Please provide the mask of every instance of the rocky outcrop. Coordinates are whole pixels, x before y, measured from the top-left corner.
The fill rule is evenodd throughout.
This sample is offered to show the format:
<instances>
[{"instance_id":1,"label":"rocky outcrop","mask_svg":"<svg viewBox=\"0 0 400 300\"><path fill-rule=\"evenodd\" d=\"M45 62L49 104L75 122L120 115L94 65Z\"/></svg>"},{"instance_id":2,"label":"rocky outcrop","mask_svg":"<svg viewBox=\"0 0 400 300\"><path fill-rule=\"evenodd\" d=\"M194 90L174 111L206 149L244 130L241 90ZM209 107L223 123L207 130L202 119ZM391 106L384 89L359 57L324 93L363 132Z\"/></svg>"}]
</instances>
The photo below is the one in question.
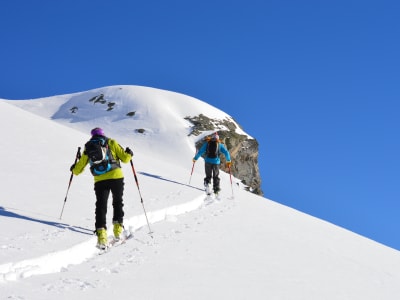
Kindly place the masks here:
<instances>
[{"instance_id":1,"label":"rocky outcrop","mask_svg":"<svg viewBox=\"0 0 400 300\"><path fill-rule=\"evenodd\" d=\"M208 118L207 116L200 114L201 115L188 117L184 118L194 124L190 135L200 136L202 133L212 131L218 131L221 140L227 147L230 152L232 159L232 165L231 169L232 175L241 180L243 184L247 186L248 190L259 195L263 195L261 188L261 179L258 164L258 144L257 140L250 138L246 135L236 133L237 123L232 119L227 118L223 120L219 120ZM221 155L221 170L229 171L225 169L225 159L223 155ZM204 142L204 138L200 138L196 143L196 148L199 149Z\"/></svg>"}]
</instances>

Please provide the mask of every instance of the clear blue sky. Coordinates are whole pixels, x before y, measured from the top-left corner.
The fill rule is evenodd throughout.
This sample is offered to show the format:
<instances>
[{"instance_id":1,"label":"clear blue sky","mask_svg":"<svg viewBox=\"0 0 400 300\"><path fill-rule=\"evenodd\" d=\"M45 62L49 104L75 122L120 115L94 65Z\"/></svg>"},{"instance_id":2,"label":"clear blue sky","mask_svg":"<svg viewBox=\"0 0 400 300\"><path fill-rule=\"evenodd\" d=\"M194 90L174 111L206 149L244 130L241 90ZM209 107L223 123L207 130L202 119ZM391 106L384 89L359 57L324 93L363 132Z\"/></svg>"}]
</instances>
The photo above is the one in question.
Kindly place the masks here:
<instances>
[{"instance_id":1,"label":"clear blue sky","mask_svg":"<svg viewBox=\"0 0 400 300\"><path fill-rule=\"evenodd\" d=\"M77 92L105 86L122 84L147 86L184 93L209 103L232 115L260 144L260 168L266 197L323 219L400 250L399 134L400 90L400 1L369 0L307 1L264 0L256 1L133 1L83 1L77 0L43 1L13 0L0 3L0 99L28 99ZM192 158L188 158L188 169Z\"/></svg>"}]
</instances>

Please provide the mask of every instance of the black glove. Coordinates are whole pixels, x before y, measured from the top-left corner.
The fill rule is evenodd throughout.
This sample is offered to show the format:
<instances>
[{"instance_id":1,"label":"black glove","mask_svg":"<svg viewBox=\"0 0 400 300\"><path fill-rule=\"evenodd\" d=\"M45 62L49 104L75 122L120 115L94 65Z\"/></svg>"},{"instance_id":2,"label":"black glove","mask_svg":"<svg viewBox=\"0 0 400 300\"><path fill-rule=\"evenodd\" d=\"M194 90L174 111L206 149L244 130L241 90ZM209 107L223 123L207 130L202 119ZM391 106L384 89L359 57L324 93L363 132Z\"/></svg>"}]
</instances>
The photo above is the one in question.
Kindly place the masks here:
<instances>
[{"instance_id":1,"label":"black glove","mask_svg":"<svg viewBox=\"0 0 400 300\"><path fill-rule=\"evenodd\" d=\"M75 165L74 163L70 168L71 173L73 169L74 169Z\"/></svg>"},{"instance_id":2,"label":"black glove","mask_svg":"<svg viewBox=\"0 0 400 300\"><path fill-rule=\"evenodd\" d=\"M125 152L131 155L132 156L133 156L133 152L128 146L125 150Z\"/></svg>"}]
</instances>

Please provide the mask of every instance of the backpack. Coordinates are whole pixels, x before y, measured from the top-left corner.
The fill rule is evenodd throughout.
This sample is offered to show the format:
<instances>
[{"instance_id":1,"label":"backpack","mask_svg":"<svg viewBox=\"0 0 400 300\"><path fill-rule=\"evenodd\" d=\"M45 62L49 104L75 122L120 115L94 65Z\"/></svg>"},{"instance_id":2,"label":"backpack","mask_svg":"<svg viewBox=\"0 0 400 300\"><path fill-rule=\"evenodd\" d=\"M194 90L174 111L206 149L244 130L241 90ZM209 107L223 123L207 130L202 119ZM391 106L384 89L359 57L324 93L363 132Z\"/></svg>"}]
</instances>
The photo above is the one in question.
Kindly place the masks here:
<instances>
[{"instance_id":1,"label":"backpack","mask_svg":"<svg viewBox=\"0 0 400 300\"><path fill-rule=\"evenodd\" d=\"M217 158L219 155L219 142L215 140L209 140L208 143L206 151L206 156L210 158Z\"/></svg>"},{"instance_id":2,"label":"backpack","mask_svg":"<svg viewBox=\"0 0 400 300\"><path fill-rule=\"evenodd\" d=\"M93 136L85 145L85 152L89 158L90 170L93 176L96 176L104 174L120 166L119 165L112 155L108 145L108 140L106 137L98 136Z\"/></svg>"}]
</instances>

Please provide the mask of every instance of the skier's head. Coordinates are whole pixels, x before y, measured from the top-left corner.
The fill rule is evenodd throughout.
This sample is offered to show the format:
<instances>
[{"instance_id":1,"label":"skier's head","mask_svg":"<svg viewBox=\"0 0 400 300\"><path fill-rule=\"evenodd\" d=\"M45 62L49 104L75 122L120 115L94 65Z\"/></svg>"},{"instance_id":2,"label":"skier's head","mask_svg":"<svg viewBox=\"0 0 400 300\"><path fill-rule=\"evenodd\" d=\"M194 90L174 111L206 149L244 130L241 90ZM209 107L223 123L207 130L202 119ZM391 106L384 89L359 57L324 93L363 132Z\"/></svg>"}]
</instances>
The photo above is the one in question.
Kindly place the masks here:
<instances>
[{"instance_id":1,"label":"skier's head","mask_svg":"<svg viewBox=\"0 0 400 300\"><path fill-rule=\"evenodd\" d=\"M212 140L217 140L215 141L219 140L219 136L217 132L215 132L212 137Z\"/></svg>"},{"instance_id":2,"label":"skier's head","mask_svg":"<svg viewBox=\"0 0 400 300\"><path fill-rule=\"evenodd\" d=\"M93 136L97 135L102 136L104 136L104 132L101 128L97 127L91 130L91 135Z\"/></svg>"}]
</instances>

